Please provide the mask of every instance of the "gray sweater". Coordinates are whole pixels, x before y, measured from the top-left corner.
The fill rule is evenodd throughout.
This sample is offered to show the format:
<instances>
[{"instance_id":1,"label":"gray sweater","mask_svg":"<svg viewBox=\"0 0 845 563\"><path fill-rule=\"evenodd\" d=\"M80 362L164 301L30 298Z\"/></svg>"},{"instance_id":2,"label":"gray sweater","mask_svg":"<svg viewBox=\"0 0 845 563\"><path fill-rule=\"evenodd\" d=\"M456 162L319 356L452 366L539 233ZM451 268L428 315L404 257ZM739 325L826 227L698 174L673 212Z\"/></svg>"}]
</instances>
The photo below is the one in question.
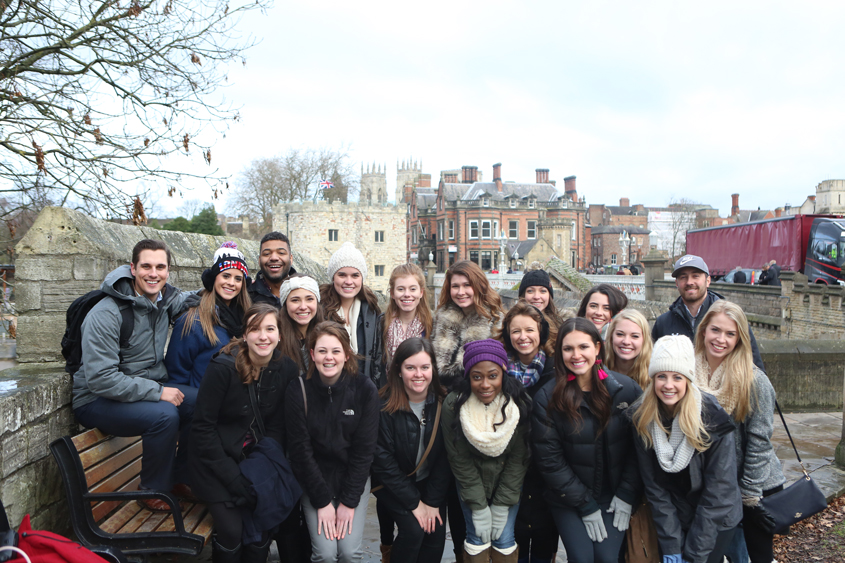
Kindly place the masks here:
<instances>
[{"instance_id":1,"label":"gray sweater","mask_svg":"<svg viewBox=\"0 0 845 563\"><path fill-rule=\"evenodd\" d=\"M768 378L764 372L755 366L752 393L751 412L742 423L736 424L735 437L740 489L743 499L749 497L760 498L763 492L785 483L780 460L776 456L771 440L774 426L775 392Z\"/></svg>"},{"instance_id":2,"label":"gray sweater","mask_svg":"<svg viewBox=\"0 0 845 563\"><path fill-rule=\"evenodd\" d=\"M134 279L127 264L109 273L100 288L114 298L104 298L91 309L82 324L82 367L73 375L73 409L81 407L101 397L121 402L154 401L160 400L163 385L169 378L163 363L170 319L177 317L184 307L186 293L166 284L161 300L155 305L146 296L137 296L134 287ZM132 306L134 317L134 329L121 362L119 343L121 316L118 304Z\"/></svg>"}]
</instances>

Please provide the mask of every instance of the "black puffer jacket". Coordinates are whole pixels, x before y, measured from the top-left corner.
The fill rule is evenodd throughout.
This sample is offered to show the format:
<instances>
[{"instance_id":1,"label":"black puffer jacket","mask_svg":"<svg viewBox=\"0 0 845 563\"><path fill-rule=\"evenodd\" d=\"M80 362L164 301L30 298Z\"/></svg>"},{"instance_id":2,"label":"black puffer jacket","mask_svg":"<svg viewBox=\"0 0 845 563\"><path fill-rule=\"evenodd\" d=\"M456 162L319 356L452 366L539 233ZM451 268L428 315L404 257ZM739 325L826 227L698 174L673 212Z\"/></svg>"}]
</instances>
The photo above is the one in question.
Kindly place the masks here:
<instances>
[{"instance_id":1,"label":"black puffer jacket","mask_svg":"<svg viewBox=\"0 0 845 563\"><path fill-rule=\"evenodd\" d=\"M279 297L273 294L266 282L265 277L263 272L259 271L256 275L253 282L246 288L253 303L266 303L280 309L281 305ZM288 272L288 276L298 273L292 265Z\"/></svg>"},{"instance_id":2,"label":"black puffer jacket","mask_svg":"<svg viewBox=\"0 0 845 563\"><path fill-rule=\"evenodd\" d=\"M407 477L415 469L421 428L424 430L424 446L427 447L430 440L437 408L437 401L433 393L428 395L424 412L427 423L422 427L414 412L401 410L391 414L381 410L379 416L379 435L372 467L373 485L385 485L375 495L393 509L410 511L416 509L420 501L429 506L436 507L444 506L451 478L451 473L446 455L442 426L438 424L438 430L431 450L425 463L429 470L424 489L420 491L416 485L416 476ZM382 409L387 401L382 401Z\"/></svg>"},{"instance_id":3,"label":"black puffer jacket","mask_svg":"<svg viewBox=\"0 0 845 563\"><path fill-rule=\"evenodd\" d=\"M335 498L349 508L357 507L369 476L378 433L378 415L379 403L375 387L370 379L357 375L343 375L338 383L330 387L323 384L317 374L304 381L307 400L307 418L299 379L290 383L285 398L288 453L294 473L315 508L322 508Z\"/></svg>"},{"instance_id":4,"label":"black puffer jacket","mask_svg":"<svg viewBox=\"0 0 845 563\"><path fill-rule=\"evenodd\" d=\"M189 463L192 489L197 496L207 502L224 502L233 500L227 488L240 474L239 463L243 458L243 443L248 431L256 436L258 432L249 398L248 387L243 384L235 368L235 356L220 352L212 358L200 386L191 429ZM285 444L285 394L288 384L298 376L298 368L293 361L276 352L274 358L262 371L257 384L259 410L265 426L266 436L274 439L281 444Z\"/></svg>"},{"instance_id":5,"label":"black puffer jacket","mask_svg":"<svg viewBox=\"0 0 845 563\"><path fill-rule=\"evenodd\" d=\"M696 329L713 303L720 299L725 299L722 295L708 289L706 297L700 308L694 324L690 322L685 305L680 297L670 306L669 311L660 315L657 319L652 329L652 338L655 343L662 336L677 334L686 335L694 344ZM753 332L749 326L749 332L754 364L765 372L764 365Z\"/></svg>"},{"instance_id":6,"label":"black puffer jacket","mask_svg":"<svg viewBox=\"0 0 845 563\"><path fill-rule=\"evenodd\" d=\"M674 474L666 473L658 462L653 448L647 449L640 436L635 436L637 456L647 498L650 503L661 549L664 554L682 554L684 560L693 563L706 562L714 546L718 532L733 528L740 522L743 513L740 490L734 472L736 461L733 422L711 394L702 393L702 414L710 439L710 447L704 452L695 452L686 470Z\"/></svg>"},{"instance_id":7,"label":"black puffer jacket","mask_svg":"<svg viewBox=\"0 0 845 563\"><path fill-rule=\"evenodd\" d=\"M608 377L603 381L611 398L611 419L604 431L597 436L598 421L583 399L580 407L581 421L580 426L560 412L547 410L556 381L551 379L535 396L532 414L532 440L534 461L546 484L546 499L550 504L568 506L576 509L583 516L599 511L598 496L603 493L602 486L605 480L605 472L609 472L610 493L633 506L643 489L636 463L632 463L635 454L630 419L623 413L643 392L631 378L608 370Z\"/></svg>"}]
</instances>

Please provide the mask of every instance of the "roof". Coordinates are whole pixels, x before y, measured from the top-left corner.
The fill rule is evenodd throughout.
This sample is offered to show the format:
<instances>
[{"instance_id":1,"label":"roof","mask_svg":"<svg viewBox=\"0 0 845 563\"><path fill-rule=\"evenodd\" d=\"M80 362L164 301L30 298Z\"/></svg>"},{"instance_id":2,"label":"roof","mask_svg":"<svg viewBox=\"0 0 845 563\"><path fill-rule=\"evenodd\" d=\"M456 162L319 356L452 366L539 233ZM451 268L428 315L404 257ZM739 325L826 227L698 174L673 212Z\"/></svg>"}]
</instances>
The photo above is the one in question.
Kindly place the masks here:
<instances>
[{"instance_id":1,"label":"roof","mask_svg":"<svg viewBox=\"0 0 845 563\"><path fill-rule=\"evenodd\" d=\"M436 207L437 192L435 188L425 187L415 187L416 199L416 205L419 210L426 210Z\"/></svg>"},{"instance_id":2,"label":"roof","mask_svg":"<svg viewBox=\"0 0 845 563\"><path fill-rule=\"evenodd\" d=\"M606 206L606 209L610 211L612 215L636 215L647 216L647 210L639 212L637 211L636 207L630 206Z\"/></svg>"},{"instance_id":3,"label":"roof","mask_svg":"<svg viewBox=\"0 0 845 563\"><path fill-rule=\"evenodd\" d=\"M769 210L739 210L738 215L738 222L746 222L764 220L771 211Z\"/></svg>"},{"instance_id":4,"label":"roof","mask_svg":"<svg viewBox=\"0 0 845 563\"><path fill-rule=\"evenodd\" d=\"M511 242L507 242L507 248L508 256L511 257L513 256L514 252L518 252L520 257L525 257L536 244L538 240L533 240L519 241Z\"/></svg>"},{"instance_id":5,"label":"roof","mask_svg":"<svg viewBox=\"0 0 845 563\"><path fill-rule=\"evenodd\" d=\"M602 225L591 228L591 235L612 234L621 234L626 231L630 235L647 235L651 233L651 230L645 228L633 226Z\"/></svg>"},{"instance_id":6,"label":"roof","mask_svg":"<svg viewBox=\"0 0 845 563\"><path fill-rule=\"evenodd\" d=\"M554 185L545 183L512 183L508 182L502 184L502 192L498 192L498 185L494 182L475 182L471 184L443 183L443 190L444 196L447 201L474 201L480 199L482 195L487 194L493 201L503 201L510 196L515 196L521 199L532 196L543 202L554 202L565 196Z\"/></svg>"}]
</instances>

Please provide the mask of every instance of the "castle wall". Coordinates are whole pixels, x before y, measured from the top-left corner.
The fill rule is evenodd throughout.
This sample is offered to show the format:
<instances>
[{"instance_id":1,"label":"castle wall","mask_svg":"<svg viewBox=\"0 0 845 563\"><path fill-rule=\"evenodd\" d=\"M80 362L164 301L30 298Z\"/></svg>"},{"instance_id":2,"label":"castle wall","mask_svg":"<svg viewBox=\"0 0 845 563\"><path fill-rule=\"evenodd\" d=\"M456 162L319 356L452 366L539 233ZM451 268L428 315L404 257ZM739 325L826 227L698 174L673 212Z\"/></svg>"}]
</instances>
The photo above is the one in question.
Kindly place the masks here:
<instances>
[{"instance_id":1,"label":"castle wall","mask_svg":"<svg viewBox=\"0 0 845 563\"><path fill-rule=\"evenodd\" d=\"M396 266L406 262L406 209L404 205L381 205L329 203L321 202L285 203L277 205L274 211L274 230L285 232L290 239L292 247L321 263L327 263L332 254L346 241L351 241L364 255L368 267L365 284L377 291L387 291L390 272ZM383 237L376 237L377 232L383 233Z\"/></svg>"}]
</instances>

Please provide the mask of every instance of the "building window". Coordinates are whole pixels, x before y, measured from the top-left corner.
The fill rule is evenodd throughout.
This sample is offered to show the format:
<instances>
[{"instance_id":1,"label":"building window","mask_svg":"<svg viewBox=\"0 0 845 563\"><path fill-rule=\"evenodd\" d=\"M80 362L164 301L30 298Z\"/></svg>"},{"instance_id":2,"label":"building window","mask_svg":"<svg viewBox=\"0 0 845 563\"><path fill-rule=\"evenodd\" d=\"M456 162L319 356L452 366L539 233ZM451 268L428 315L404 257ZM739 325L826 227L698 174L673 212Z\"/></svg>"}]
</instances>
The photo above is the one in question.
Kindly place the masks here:
<instances>
[{"instance_id":1,"label":"building window","mask_svg":"<svg viewBox=\"0 0 845 563\"><path fill-rule=\"evenodd\" d=\"M455 236L455 224L454 220L449 220L449 238L450 240L454 240Z\"/></svg>"},{"instance_id":2,"label":"building window","mask_svg":"<svg viewBox=\"0 0 845 563\"><path fill-rule=\"evenodd\" d=\"M416 245L418 241L418 235L417 228L413 226L412 231L412 244Z\"/></svg>"},{"instance_id":3,"label":"building window","mask_svg":"<svg viewBox=\"0 0 845 563\"><path fill-rule=\"evenodd\" d=\"M477 251L470 251L470 261L474 262L478 265L479 252Z\"/></svg>"},{"instance_id":4,"label":"building window","mask_svg":"<svg viewBox=\"0 0 845 563\"><path fill-rule=\"evenodd\" d=\"M375 276L378 277L382 277L384 276L385 266L383 265L376 265L374 266L375 270Z\"/></svg>"},{"instance_id":5,"label":"building window","mask_svg":"<svg viewBox=\"0 0 845 563\"><path fill-rule=\"evenodd\" d=\"M499 221L494 219L493 224L493 236L497 238L500 234L499 227Z\"/></svg>"},{"instance_id":6,"label":"building window","mask_svg":"<svg viewBox=\"0 0 845 563\"><path fill-rule=\"evenodd\" d=\"M611 263L612 265L616 265L617 263L617 256L615 253L611 255Z\"/></svg>"},{"instance_id":7,"label":"building window","mask_svg":"<svg viewBox=\"0 0 845 563\"><path fill-rule=\"evenodd\" d=\"M479 238L478 227L478 220L474 220L469 222L469 232L470 230L469 237L471 239L477 239Z\"/></svg>"},{"instance_id":8,"label":"building window","mask_svg":"<svg viewBox=\"0 0 845 563\"><path fill-rule=\"evenodd\" d=\"M489 199L487 198L482 198L482 206L484 207L488 207L489 205Z\"/></svg>"},{"instance_id":9,"label":"building window","mask_svg":"<svg viewBox=\"0 0 845 563\"><path fill-rule=\"evenodd\" d=\"M444 230L444 222L439 220L438 225L438 240L443 240L444 236L443 232Z\"/></svg>"},{"instance_id":10,"label":"building window","mask_svg":"<svg viewBox=\"0 0 845 563\"><path fill-rule=\"evenodd\" d=\"M491 270L492 268L491 255L491 251L481 251L481 263L480 265L482 270L487 271Z\"/></svg>"},{"instance_id":11,"label":"building window","mask_svg":"<svg viewBox=\"0 0 845 563\"><path fill-rule=\"evenodd\" d=\"M482 238L486 239L490 239L491 237L491 222L488 220L484 220L486 221L482 221Z\"/></svg>"},{"instance_id":12,"label":"building window","mask_svg":"<svg viewBox=\"0 0 845 563\"><path fill-rule=\"evenodd\" d=\"M375 231L375 242L379 243L383 243L384 241L384 231Z\"/></svg>"},{"instance_id":13,"label":"building window","mask_svg":"<svg viewBox=\"0 0 845 563\"><path fill-rule=\"evenodd\" d=\"M527 223L527 239L536 239L536 227L537 221L528 220Z\"/></svg>"},{"instance_id":14,"label":"building window","mask_svg":"<svg viewBox=\"0 0 845 563\"><path fill-rule=\"evenodd\" d=\"M558 234L557 237L557 245L556 245L558 248L562 246L562 235Z\"/></svg>"},{"instance_id":15,"label":"building window","mask_svg":"<svg viewBox=\"0 0 845 563\"><path fill-rule=\"evenodd\" d=\"M511 198L509 202L510 209L511 208L516 208L517 206L517 202L515 198Z\"/></svg>"},{"instance_id":16,"label":"building window","mask_svg":"<svg viewBox=\"0 0 845 563\"><path fill-rule=\"evenodd\" d=\"M533 199L529 199L528 206L530 209L534 209L535 207L535 200Z\"/></svg>"},{"instance_id":17,"label":"building window","mask_svg":"<svg viewBox=\"0 0 845 563\"><path fill-rule=\"evenodd\" d=\"M509 220L509 239L518 239L518 220Z\"/></svg>"},{"instance_id":18,"label":"building window","mask_svg":"<svg viewBox=\"0 0 845 563\"><path fill-rule=\"evenodd\" d=\"M338 241L338 230L330 229L328 232L328 240L331 241Z\"/></svg>"}]
</instances>

